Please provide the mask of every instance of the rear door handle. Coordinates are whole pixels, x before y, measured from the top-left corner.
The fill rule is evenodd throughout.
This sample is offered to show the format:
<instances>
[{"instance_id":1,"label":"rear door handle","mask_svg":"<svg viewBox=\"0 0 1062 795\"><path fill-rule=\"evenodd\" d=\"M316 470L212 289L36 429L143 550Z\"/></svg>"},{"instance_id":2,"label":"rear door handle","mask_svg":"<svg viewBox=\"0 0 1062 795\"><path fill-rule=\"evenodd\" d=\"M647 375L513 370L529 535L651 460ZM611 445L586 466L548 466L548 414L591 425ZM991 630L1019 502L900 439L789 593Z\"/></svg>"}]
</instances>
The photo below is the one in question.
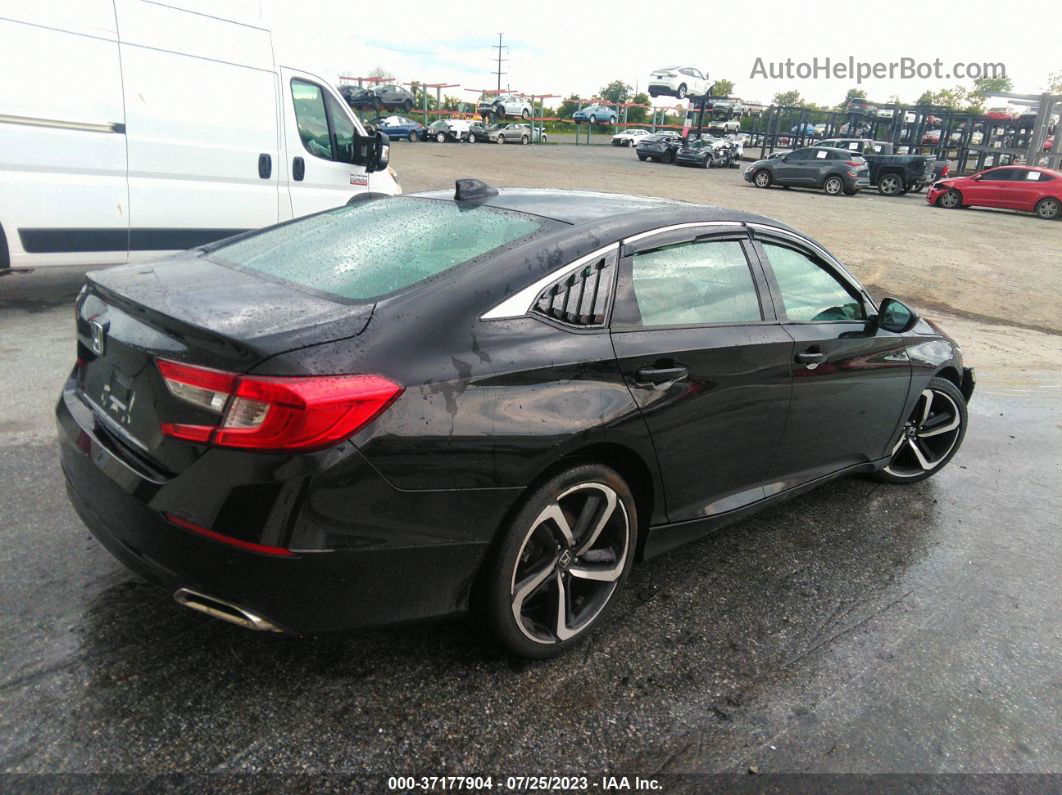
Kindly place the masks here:
<instances>
[{"instance_id":1,"label":"rear door handle","mask_svg":"<svg viewBox=\"0 0 1062 795\"><path fill-rule=\"evenodd\" d=\"M827 360L827 354L822 352L804 352L796 354L795 359L797 363L805 365L809 369L814 369L820 364Z\"/></svg>"},{"instance_id":2,"label":"rear door handle","mask_svg":"<svg viewBox=\"0 0 1062 795\"><path fill-rule=\"evenodd\" d=\"M293 159L292 170L292 176L295 181L303 181L305 174L305 163L303 157L296 157Z\"/></svg>"},{"instance_id":3,"label":"rear door handle","mask_svg":"<svg viewBox=\"0 0 1062 795\"><path fill-rule=\"evenodd\" d=\"M271 159L271 155L267 153L263 153L259 155L258 164L258 174L261 179L270 179L272 167Z\"/></svg>"},{"instance_id":4,"label":"rear door handle","mask_svg":"<svg viewBox=\"0 0 1062 795\"><path fill-rule=\"evenodd\" d=\"M661 384L683 379L688 376L688 368L680 365L665 367L653 367L641 368L635 372L635 379L637 384Z\"/></svg>"}]
</instances>

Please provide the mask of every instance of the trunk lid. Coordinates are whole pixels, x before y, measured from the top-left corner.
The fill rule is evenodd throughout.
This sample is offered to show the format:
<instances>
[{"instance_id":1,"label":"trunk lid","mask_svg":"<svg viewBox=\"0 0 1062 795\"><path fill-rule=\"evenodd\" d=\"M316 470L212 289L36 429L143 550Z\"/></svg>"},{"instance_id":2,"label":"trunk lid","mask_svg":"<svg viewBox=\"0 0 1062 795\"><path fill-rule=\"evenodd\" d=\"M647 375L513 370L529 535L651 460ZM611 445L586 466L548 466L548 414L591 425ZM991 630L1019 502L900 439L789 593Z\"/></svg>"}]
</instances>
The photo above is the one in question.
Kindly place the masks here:
<instances>
[{"instance_id":1,"label":"trunk lid","mask_svg":"<svg viewBox=\"0 0 1062 795\"><path fill-rule=\"evenodd\" d=\"M169 475L181 471L205 451L206 446L163 436L160 423L217 424L220 415L172 395L155 362L165 359L241 374L277 353L357 335L367 326L374 304L351 304L329 299L205 260L191 253L157 263L123 266L89 274L76 305L78 359L77 382L79 395L92 409L102 430L125 451Z\"/></svg>"}]
</instances>

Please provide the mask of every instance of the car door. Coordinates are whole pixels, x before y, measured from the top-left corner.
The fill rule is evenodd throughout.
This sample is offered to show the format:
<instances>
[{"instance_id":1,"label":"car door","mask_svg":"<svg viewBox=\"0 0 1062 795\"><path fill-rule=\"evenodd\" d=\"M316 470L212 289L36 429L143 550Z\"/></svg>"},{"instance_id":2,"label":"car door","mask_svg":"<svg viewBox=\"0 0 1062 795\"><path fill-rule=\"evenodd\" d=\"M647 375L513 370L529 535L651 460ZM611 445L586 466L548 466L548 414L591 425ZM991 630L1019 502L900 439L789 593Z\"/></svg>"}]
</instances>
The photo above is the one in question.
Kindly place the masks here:
<instances>
[{"instance_id":1,"label":"car door","mask_svg":"<svg viewBox=\"0 0 1062 795\"><path fill-rule=\"evenodd\" d=\"M649 429L664 482L668 519L675 522L713 516L742 507L765 496L762 485L784 427L789 401L792 340L776 321L763 275L757 264L746 231L738 224L697 224L635 236L623 245L611 326L612 339L620 369Z\"/></svg>"},{"instance_id":2,"label":"car door","mask_svg":"<svg viewBox=\"0 0 1062 795\"><path fill-rule=\"evenodd\" d=\"M1044 185L1053 179L1052 175L1038 169L1026 168L1019 169L1008 187L1012 191L1013 201L1012 207L1018 210L1033 211L1037 202L1044 194Z\"/></svg>"},{"instance_id":3,"label":"car door","mask_svg":"<svg viewBox=\"0 0 1062 795\"><path fill-rule=\"evenodd\" d=\"M811 174L815 166L807 161L813 156L815 149L798 149L780 158L774 168L774 180L782 184L803 185L811 184Z\"/></svg>"},{"instance_id":4,"label":"car door","mask_svg":"<svg viewBox=\"0 0 1062 795\"><path fill-rule=\"evenodd\" d=\"M369 178L364 167L339 160L343 151L358 133L351 119L328 88L315 78L282 68L282 88L286 97L284 116L286 151L286 175L292 217L298 217L345 204L351 196L368 187Z\"/></svg>"},{"instance_id":5,"label":"car door","mask_svg":"<svg viewBox=\"0 0 1062 795\"><path fill-rule=\"evenodd\" d=\"M1007 208L1015 208L1017 203L1016 196L1018 187L1014 180L1019 174L1019 169L1008 167L987 170L982 173L979 178L970 180L969 185L962 190L965 204Z\"/></svg>"},{"instance_id":6,"label":"car door","mask_svg":"<svg viewBox=\"0 0 1062 795\"><path fill-rule=\"evenodd\" d=\"M760 257L774 302L775 313L793 342L791 365L793 390L790 414L765 486L769 495L844 468L884 458L887 445L901 420L911 381L911 367L902 335L883 330L867 319L876 312L868 296L834 260L802 238L756 225L755 248Z\"/></svg>"}]
</instances>

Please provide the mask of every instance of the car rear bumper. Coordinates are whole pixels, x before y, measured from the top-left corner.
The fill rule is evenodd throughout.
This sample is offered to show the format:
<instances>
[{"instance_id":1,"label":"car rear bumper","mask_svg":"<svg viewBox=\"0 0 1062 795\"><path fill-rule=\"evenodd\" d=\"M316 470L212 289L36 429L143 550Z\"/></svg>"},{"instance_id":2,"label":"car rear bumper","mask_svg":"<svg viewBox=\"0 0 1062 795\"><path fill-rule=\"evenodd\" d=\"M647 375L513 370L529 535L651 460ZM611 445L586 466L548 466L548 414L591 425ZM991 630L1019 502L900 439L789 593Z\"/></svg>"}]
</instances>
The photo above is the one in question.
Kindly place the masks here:
<instances>
[{"instance_id":1,"label":"car rear bumper","mask_svg":"<svg viewBox=\"0 0 1062 795\"><path fill-rule=\"evenodd\" d=\"M201 495L210 489L182 473L166 484L146 478L113 450L72 388L66 388L56 408L61 463L71 503L94 536L128 568L174 593L183 588L242 608L282 630L298 634L381 625L447 615L466 610L472 586L494 532L518 491L510 489L418 492L396 490L357 453L354 472L348 459L338 480L316 488L310 480L300 492L300 507L291 514L291 525L311 527L306 531L294 530L294 536L313 537L315 520L321 522L325 533L335 529L338 503L342 517L358 517L358 505L371 504L371 516L349 520L364 523L365 530L346 548L303 550L297 542L286 555L266 554L183 529L164 517L179 510L180 501L201 506ZM354 494L373 494L371 500L352 498L350 480L370 477ZM420 502L417 514L424 523L409 527L408 504Z\"/></svg>"}]
</instances>

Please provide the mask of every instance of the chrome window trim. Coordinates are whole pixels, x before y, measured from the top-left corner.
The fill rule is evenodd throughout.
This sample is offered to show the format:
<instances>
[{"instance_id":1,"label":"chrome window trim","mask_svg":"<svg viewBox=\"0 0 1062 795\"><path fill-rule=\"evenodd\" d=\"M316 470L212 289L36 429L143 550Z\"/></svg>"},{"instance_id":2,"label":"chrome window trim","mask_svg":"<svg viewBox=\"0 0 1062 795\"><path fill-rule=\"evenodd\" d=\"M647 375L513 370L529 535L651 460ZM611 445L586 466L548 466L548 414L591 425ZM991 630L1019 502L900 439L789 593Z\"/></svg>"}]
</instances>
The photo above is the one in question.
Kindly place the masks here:
<instances>
[{"instance_id":1,"label":"chrome window trim","mask_svg":"<svg viewBox=\"0 0 1062 795\"><path fill-rule=\"evenodd\" d=\"M718 227L722 226L742 228L745 224L740 221L709 221L707 222L691 222L662 227L644 232L625 239L622 241L625 246L656 235L677 231L702 227Z\"/></svg>"},{"instance_id":2,"label":"chrome window trim","mask_svg":"<svg viewBox=\"0 0 1062 795\"><path fill-rule=\"evenodd\" d=\"M620 243L617 241L577 259L572 262L557 269L514 294L480 316L480 320L494 320L520 318L528 315L542 291L555 282L590 262L618 250Z\"/></svg>"}]
</instances>

